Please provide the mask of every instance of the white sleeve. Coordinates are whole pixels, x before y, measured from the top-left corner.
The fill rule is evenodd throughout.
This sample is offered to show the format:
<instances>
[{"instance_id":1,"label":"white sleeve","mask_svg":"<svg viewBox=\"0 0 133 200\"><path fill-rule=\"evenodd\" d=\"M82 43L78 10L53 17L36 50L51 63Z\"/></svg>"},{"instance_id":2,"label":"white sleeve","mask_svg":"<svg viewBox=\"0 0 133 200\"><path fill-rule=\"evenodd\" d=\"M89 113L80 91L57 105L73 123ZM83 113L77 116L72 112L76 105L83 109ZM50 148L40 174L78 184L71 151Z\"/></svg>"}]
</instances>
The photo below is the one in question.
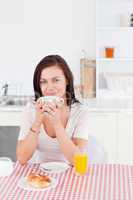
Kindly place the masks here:
<instances>
[{"instance_id":1,"label":"white sleeve","mask_svg":"<svg viewBox=\"0 0 133 200\"><path fill-rule=\"evenodd\" d=\"M87 111L85 109L80 115L78 119L77 123L74 129L73 136L73 138L79 138L83 139L88 140L89 136L89 131L90 133L89 126L89 116Z\"/></svg>"},{"instance_id":2,"label":"white sleeve","mask_svg":"<svg viewBox=\"0 0 133 200\"><path fill-rule=\"evenodd\" d=\"M27 104L21 115L21 122L19 135L18 140L23 140L28 133L29 130L34 120L34 111L30 104Z\"/></svg>"}]
</instances>

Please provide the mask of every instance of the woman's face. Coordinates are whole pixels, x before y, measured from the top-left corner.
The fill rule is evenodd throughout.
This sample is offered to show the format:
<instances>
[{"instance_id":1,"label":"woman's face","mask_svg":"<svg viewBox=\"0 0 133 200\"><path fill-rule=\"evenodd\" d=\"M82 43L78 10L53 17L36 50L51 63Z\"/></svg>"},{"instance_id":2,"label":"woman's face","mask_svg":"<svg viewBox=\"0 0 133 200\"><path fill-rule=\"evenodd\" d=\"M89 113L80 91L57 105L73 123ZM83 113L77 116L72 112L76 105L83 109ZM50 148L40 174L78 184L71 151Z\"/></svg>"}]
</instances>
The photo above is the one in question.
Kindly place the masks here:
<instances>
[{"instance_id":1,"label":"woman's face","mask_svg":"<svg viewBox=\"0 0 133 200\"><path fill-rule=\"evenodd\" d=\"M50 66L52 67L48 67L44 69L43 68L40 78L40 86L42 93L43 96L54 96L65 97L66 93L66 88L67 82L63 72L58 66Z\"/></svg>"}]
</instances>

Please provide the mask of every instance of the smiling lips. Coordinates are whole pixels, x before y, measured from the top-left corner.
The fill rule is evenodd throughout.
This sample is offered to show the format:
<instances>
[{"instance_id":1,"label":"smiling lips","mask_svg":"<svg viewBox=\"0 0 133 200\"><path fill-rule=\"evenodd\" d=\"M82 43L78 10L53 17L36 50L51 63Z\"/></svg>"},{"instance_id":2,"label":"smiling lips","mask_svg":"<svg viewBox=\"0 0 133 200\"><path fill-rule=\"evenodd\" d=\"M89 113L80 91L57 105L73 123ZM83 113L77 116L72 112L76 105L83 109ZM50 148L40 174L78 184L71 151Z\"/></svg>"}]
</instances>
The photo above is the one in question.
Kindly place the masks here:
<instances>
[{"instance_id":1,"label":"smiling lips","mask_svg":"<svg viewBox=\"0 0 133 200\"><path fill-rule=\"evenodd\" d=\"M46 93L45 96L56 96L56 93Z\"/></svg>"}]
</instances>

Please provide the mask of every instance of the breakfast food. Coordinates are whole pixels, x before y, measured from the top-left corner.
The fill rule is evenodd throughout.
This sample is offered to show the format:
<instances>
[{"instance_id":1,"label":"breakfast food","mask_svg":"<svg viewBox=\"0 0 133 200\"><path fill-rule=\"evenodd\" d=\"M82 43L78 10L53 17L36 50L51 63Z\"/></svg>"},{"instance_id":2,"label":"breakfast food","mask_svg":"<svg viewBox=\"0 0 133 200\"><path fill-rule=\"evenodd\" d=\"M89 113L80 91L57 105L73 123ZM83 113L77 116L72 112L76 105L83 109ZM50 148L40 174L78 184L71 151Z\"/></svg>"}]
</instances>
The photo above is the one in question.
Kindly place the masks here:
<instances>
[{"instance_id":1,"label":"breakfast food","mask_svg":"<svg viewBox=\"0 0 133 200\"><path fill-rule=\"evenodd\" d=\"M51 182L50 178L48 176L44 175L42 175L34 173L30 173L27 177L27 180L28 184L32 186L32 187L39 188L44 188L49 186Z\"/></svg>"}]
</instances>

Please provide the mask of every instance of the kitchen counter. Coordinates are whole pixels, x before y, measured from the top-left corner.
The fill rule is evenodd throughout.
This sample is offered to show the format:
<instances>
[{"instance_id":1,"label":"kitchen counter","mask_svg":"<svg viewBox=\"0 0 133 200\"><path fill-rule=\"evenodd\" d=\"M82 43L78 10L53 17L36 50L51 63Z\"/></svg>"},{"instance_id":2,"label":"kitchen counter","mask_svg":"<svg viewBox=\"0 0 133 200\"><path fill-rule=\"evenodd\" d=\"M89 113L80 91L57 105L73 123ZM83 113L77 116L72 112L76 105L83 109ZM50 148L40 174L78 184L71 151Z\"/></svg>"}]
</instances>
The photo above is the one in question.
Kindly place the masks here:
<instances>
[{"instance_id":1,"label":"kitchen counter","mask_svg":"<svg viewBox=\"0 0 133 200\"><path fill-rule=\"evenodd\" d=\"M89 111L104 112L133 112L133 98L120 98L122 99L114 98L95 98L91 99L80 99L80 103L81 102L87 107Z\"/></svg>"},{"instance_id":2,"label":"kitchen counter","mask_svg":"<svg viewBox=\"0 0 133 200\"><path fill-rule=\"evenodd\" d=\"M0 126L20 126L21 121L20 117L21 119L21 113L24 108L24 106L0 106Z\"/></svg>"},{"instance_id":3,"label":"kitchen counter","mask_svg":"<svg viewBox=\"0 0 133 200\"><path fill-rule=\"evenodd\" d=\"M7 112L9 112L12 111L10 112L14 111L19 112L23 111L24 107L25 106L0 106L0 111L4 112L2 111Z\"/></svg>"}]
</instances>

